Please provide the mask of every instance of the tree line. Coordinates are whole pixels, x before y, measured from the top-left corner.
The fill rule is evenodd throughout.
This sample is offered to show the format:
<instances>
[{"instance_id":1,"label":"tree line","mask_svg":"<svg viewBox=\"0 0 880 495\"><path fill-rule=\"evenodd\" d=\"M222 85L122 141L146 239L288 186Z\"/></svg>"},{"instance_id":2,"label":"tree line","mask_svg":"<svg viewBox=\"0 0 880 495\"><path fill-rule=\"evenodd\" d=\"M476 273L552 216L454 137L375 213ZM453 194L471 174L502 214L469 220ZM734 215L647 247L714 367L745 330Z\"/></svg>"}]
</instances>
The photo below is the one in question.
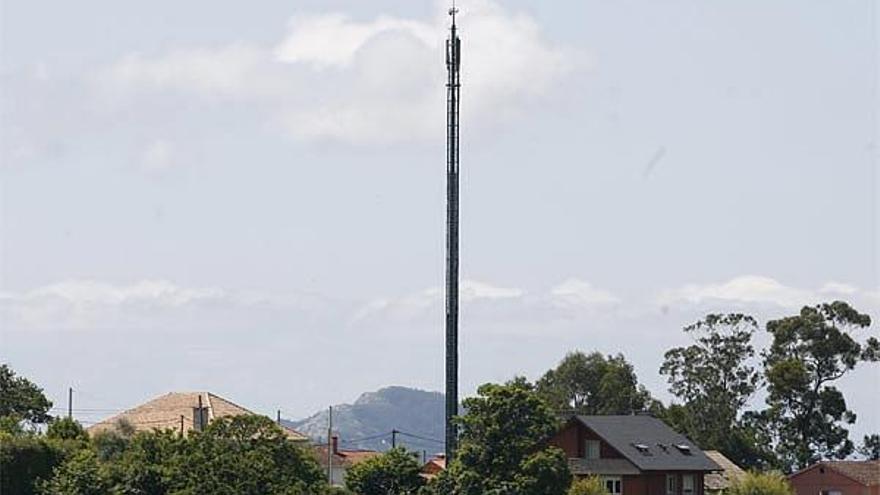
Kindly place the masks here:
<instances>
[{"instance_id":1,"label":"tree line","mask_svg":"<svg viewBox=\"0 0 880 495\"><path fill-rule=\"evenodd\" d=\"M871 319L842 301L803 308L799 313L765 323L771 342L765 349L756 349L752 341L761 327L753 317L741 314L712 314L684 328L694 343L666 350L660 373L667 378L674 403L662 404L640 383L632 365L622 356L574 351L533 383L521 376L503 384L486 384L462 403L464 414L457 419L461 434L458 455L436 479L426 483L416 457L398 448L349 469L346 482L351 492L329 486L312 452L286 439L276 424L264 417L221 418L187 437L173 431L136 432L123 422L113 431L89 436L75 420L49 416L52 405L37 385L0 365L0 493L74 495L97 494L306 494L357 493L363 495L398 493L442 494L601 495L594 480L573 481L563 452L545 445L566 414L654 414L704 449L718 450L742 466L756 470L789 472L822 459L842 459L857 452L847 429L856 419L835 383L861 364L880 360L880 342L875 337L859 338L858 332L871 326ZM788 495L784 479L770 474L743 481L743 494ZM866 435L858 453L873 459L880 458L880 434ZM764 395L764 407L749 408L759 391Z\"/></svg>"},{"instance_id":2,"label":"tree line","mask_svg":"<svg viewBox=\"0 0 880 495\"><path fill-rule=\"evenodd\" d=\"M778 469L787 472L806 467L821 459L843 459L856 453L856 446L849 436L848 426L855 422L857 415L847 407L845 396L834 384L860 364L880 360L880 341L872 336L860 342L857 333L871 326L871 318L840 301L802 308L798 314L767 322L765 328L770 337L770 345L759 352L752 343L760 326L754 317L742 314L711 314L683 329L694 340L691 345L667 350L659 372L667 378L670 393L677 399L671 405L664 405L639 384L633 368L622 355L610 356L573 352L536 382L536 392L556 409L581 414L630 414L648 410L706 450L717 450L745 468ZM877 458L880 453L880 434L866 435L857 451L866 457ZM748 408L759 391L765 394L764 408Z\"/></svg>"}]
</instances>

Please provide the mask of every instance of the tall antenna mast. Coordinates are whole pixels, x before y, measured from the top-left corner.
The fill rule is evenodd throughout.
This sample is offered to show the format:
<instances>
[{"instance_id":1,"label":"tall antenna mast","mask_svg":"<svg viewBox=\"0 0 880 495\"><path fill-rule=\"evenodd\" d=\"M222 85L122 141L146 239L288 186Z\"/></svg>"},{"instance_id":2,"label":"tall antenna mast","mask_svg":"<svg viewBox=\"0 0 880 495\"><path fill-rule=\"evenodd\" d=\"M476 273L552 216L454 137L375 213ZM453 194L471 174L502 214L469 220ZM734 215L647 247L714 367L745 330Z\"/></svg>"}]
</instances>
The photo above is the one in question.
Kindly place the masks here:
<instances>
[{"instance_id":1,"label":"tall antenna mast","mask_svg":"<svg viewBox=\"0 0 880 495\"><path fill-rule=\"evenodd\" d=\"M445 437L446 463L452 462L458 443L458 430L452 419L458 415L458 303L459 281L459 103L460 81L460 52L461 44L457 34L456 19L457 9L453 0L453 7L448 11L452 19L450 35L446 43L446 61L448 73L447 94L447 247L446 270L446 319L445 323L446 339L446 386Z\"/></svg>"}]
</instances>

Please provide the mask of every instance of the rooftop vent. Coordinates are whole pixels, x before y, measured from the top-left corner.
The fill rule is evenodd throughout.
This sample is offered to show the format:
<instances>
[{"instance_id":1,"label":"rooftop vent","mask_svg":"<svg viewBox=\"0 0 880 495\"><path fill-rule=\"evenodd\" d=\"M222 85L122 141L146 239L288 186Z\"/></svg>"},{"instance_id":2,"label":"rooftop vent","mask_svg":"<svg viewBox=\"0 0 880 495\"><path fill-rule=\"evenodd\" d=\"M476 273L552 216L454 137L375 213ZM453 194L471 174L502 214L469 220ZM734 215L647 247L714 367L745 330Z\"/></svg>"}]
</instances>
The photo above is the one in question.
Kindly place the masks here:
<instances>
[{"instance_id":1,"label":"rooftop vent","mask_svg":"<svg viewBox=\"0 0 880 495\"><path fill-rule=\"evenodd\" d=\"M661 443L657 443L657 445L663 452L668 453L668 446L664 444Z\"/></svg>"}]
</instances>

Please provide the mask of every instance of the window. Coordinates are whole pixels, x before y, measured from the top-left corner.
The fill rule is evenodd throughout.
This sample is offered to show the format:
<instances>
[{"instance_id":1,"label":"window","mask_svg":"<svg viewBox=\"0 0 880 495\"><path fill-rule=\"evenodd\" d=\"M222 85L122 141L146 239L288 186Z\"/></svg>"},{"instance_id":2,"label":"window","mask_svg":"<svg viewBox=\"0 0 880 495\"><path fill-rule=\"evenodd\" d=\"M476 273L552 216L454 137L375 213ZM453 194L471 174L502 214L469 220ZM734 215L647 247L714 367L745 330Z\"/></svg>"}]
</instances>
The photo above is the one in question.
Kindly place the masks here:
<instances>
[{"instance_id":1,"label":"window","mask_svg":"<svg viewBox=\"0 0 880 495\"><path fill-rule=\"evenodd\" d=\"M673 474L666 474L666 484L667 488L666 491L667 495L677 495L678 492L677 487L678 483L677 482L677 476Z\"/></svg>"},{"instance_id":2,"label":"window","mask_svg":"<svg viewBox=\"0 0 880 495\"><path fill-rule=\"evenodd\" d=\"M688 456L692 455L691 447L685 444L676 444L675 447L684 455L688 455Z\"/></svg>"},{"instance_id":3,"label":"window","mask_svg":"<svg viewBox=\"0 0 880 495\"><path fill-rule=\"evenodd\" d=\"M819 495L842 495L842 492L838 490L821 490Z\"/></svg>"},{"instance_id":4,"label":"window","mask_svg":"<svg viewBox=\"0 0 880 495\"><path fill-rule=\"evenodd\" d=\"M622 495L622 484L621 477L602 477L605 486L606 492L610 495Z\"/></svg>"},{"instance_id":5,"label":"window","mask_svg":"<svg viewBox=\"0 0 880 495\"><path fill-rule=\"evenodd\" d=\"M694 475L682 475L682 495L693 495L695 486L694 481Z\"/></svg>"},{"instance_id":6,"label":"window","mask_svg":"<svg viewBox=\"0 0 880 495\"><path fill-rule=\"evenodd\" d=\"M632 443L631 445L638 450L641 455L650 456L652 455L650 451L650 449L648 445L640 443Z\"/></svg>"},{"instance_id":7,"label":"window","mask_svg":"<svg viewBox=\"0 0 880 495\"><path fill-rule=\"evenodd\" d=\"M596 440L586 440L585 445L585 458L590 459L600 459L600 441Z\"/></svg>"}]
</instances>

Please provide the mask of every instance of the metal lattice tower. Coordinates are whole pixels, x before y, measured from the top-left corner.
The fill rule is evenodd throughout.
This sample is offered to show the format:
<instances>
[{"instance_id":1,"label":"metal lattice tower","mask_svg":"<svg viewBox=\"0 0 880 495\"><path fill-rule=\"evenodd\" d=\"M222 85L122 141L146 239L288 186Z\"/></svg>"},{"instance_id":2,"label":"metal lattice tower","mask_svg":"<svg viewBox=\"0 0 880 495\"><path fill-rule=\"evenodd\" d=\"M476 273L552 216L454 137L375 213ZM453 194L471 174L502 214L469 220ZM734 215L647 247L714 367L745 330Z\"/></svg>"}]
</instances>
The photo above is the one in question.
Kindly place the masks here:
<instances>
[{"instance_id":1,"label":"metal lattice tower","mask_svg":"<svg viewBox=\"0 0 880 495\"><path fill-rule=\"evenodd\" d=\"M454 457L458 442L458 431L452 419L458 414L458 303L459 281L459 103L460 81L460 52L461 44L457 34L455 18L457 11L454 5L449 12L452 18L450 36L446 44L446 61L448 73L447 94L447 248L446 271L446 389L445 393L446 407L445 442L447 464Z\"/></svg>"}]
</instances>

